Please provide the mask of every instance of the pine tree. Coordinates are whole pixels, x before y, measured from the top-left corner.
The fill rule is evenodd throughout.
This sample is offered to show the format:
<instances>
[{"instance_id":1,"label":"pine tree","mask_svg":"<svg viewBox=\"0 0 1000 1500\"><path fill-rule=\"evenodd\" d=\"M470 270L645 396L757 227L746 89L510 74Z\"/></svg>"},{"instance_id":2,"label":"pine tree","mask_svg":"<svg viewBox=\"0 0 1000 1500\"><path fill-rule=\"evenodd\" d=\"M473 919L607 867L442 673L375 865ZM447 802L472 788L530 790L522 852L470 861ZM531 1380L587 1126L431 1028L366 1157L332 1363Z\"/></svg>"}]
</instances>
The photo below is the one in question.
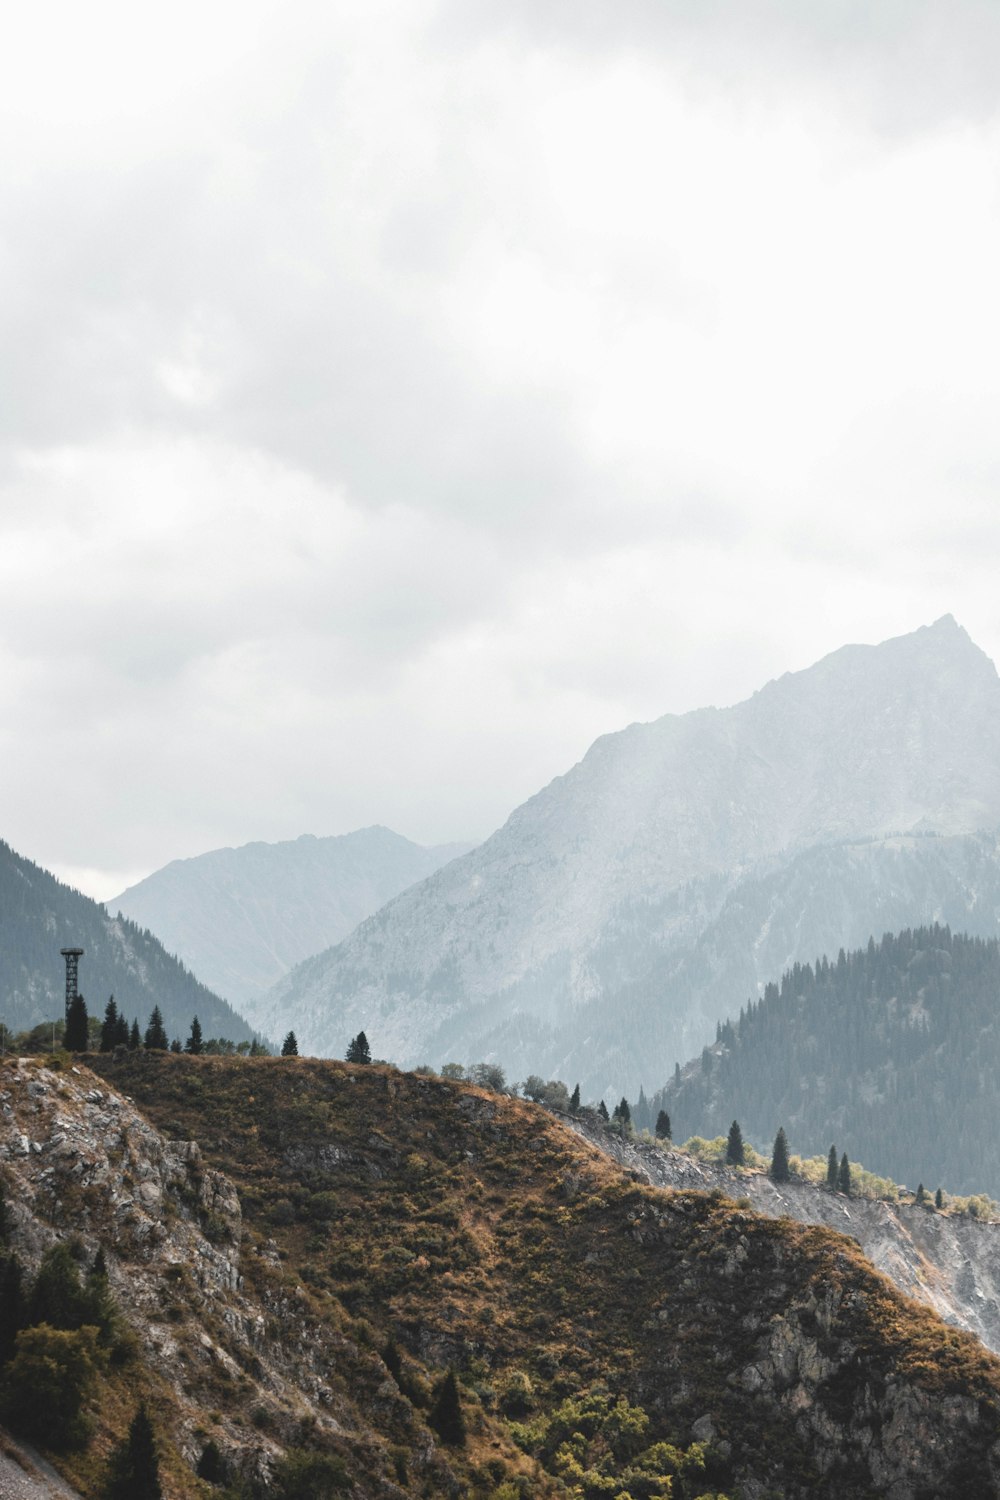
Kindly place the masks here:
<instances>
[{"instance_id":1,"label":"pine tree","mask_svg":"<svg viewBox=\"0 0 1000 1500\"><path fill-rule=\"evenodd\" d=\"M429 1424L438 1434L442 1441L450 1446L464 1446L466 1439L466 1432L454 1370L449 1370L439 1387L427 1419Z\"/></svg>"},{"instance_id":2,"label":"pine tree","mask_svg":"<svg viewBox=\"0 0 1000 1500\"><path fill-rule=\"evenodd\" d=\"M190 1034L185 1044L184 1051L191 1055L201 1055L203 1048L202 1030L197 1016L195 1015L192 1020Z\"/></svg>"},{"instance_id":3,"label":"pine tree","mask_svg":"<svg viewBox=\"0 0 1000 1500\"><path fill-rule=\"evenodd\" d=\"M28 1322L33 1325L44 1323L53 1328L65 1330L76 1330L89 1320L90 1303L81 1281L79 1269L67 1243L61 1240L47 1250L43 1256L28 1298Z\"/></svg>"},{"instance_id":4,"label":"pine tree","mask_svg":"<svg viewBox=\"0 0 1000 1500\"><path fill-rule=\"evenodd\" d=\"M270 1055L266 1046L258 1040L255 1037L251 1043L249 1056L255 1058Z\"/></svg>"},{"instance_id":5,"label":"pine tree","mask_svg":"<svg viewBox=\"0 0 1000 1500\"><path fill-rule=\"evenodd\" d=\"M627 1098L623 1096L619 1103L615 1108L613 1112L613 1118L620 1122L622 1129L624 1130L631 1125L631 1110Z\"/></svg>"},{"instance_id":6,"label":"pine tree","mask_svg":"<svg viewBox=\"0 0 1000 1500\"><path fill-rule=\"evenodd\" d=\"M569 1107L571 1113L575 1114L579 1111L580 1105L580 1086L577 1082L570 1098Z\"/></svg>"},{"instance_id":7,"label":"pine tree","mask_svg":"<svg viewBox=\"0 0 1000 1500\"><path fill-rule=\"evenodd\" d=\"M838 1191L850 1197L852 1191L851 1170L846 1151L841 1158L838 1172L837 1185Z\"/></svg>"},{"instance_id":8,"label":"pine tree","mask_svg":"<svg viewBox=\"0 0 1000 1500\"><path fill-rule=\"evenodd\" d=\"M281 1050L281 1057L287 1057L298 1056L298 1046L296 1037L294 1031L290 1030L284 1039Z\"/></svg>"},{"instance_id":9,"label":"pine tree","mask_svg":"<svg viewBox=\"0 0 1000 1500\"><path fill-rule=\"evenodd\" d=\"M0 1257L0 1366L4 1365L13 1357L17 1333L26 1326L27 1312L23 1270L15 1254L9 1253Z\"/></svg>"},{"instance_id":10,"label":"pine tree","mask_svg":"<svg viewBox=\"0 0 1000 1500\"><path fill-rule=\"evenodd\" d=\"M346 1054L346 1060L351 1063L360 1064L369 1064L371 1060L370 1047L364 1031L360 1031L350 1042Z\"/></svg>"},{"instance_id":11,"label":"pine tree","mask_svg":"<svg viewBox=\"0 0 1000 1500\"><path fill-rule=\"evenodd\" d=\"M182 1045L179 1038L175 1038L171 1041L170 1048L171 1055L181 1055L183 1051Z\"/></svg>"},{"instance_id":12,"label":"pine tree","mask_svg":"<svg viewBox=\"0 0 1000 1500\"><path fill-rule=\"evenodd\" d=\"M939 1210L943 1209L944 1201L942 1189L940 1187L936 1190L935 1197L935 1208Z\"/></svg>"},{"instance_id":13,"label":"pine tree","mask_svg":"<svg viewBox=\"0 0 1000 1500\"><path fill-rule=\"evenodd\" d=\"M130 1047L130 1029L126 1018L123 1013L119 1012L115 1036L115 1046L120 1045L126 1047ZM138 1029L136 1026L136 1034L138 1037Z\"/></svg>"},{"instance_id":14,"label":"pine tree","mask_svg":"<svg viewBox=\"0 0 1000 1500\"><path fill-rule=\"evenodd\" d=\"M918 1186L915 1197L915 1201L917 1205L924 1205L926 1195L922 1181Z\"/></svg>"},{"instance_id":15,"label":"pine tree","mask_svg":"<svg viewBox=\"0 0 1000 1500\"><path fill-rule=\"evenodd\" d=\"M786 1182L790 1179L787 1140L784 1128L780 1127L776 1135L769 1174L772 1180L777 1183Z\"/></svg>"},{"instance_id":16,"label":"pine tree","mask_svg":"<svg viewBox=\"0 0 1000 1500\"><path fill-rule=\"evenodd\" d=\"M745 1149L741 1129L737 1120L733 1120L728 1135L726 1151L726 1164L734 1166L742 1166L744 1162Z\"/></svg>"},{"instance_id":17,"label":"pine tree","mask_svg":"<svg viewBox=\"0 0 1000 1500\"><path fill-rule=\"evenodd\" d=\"M209 1439L204 1446L195 1470L197 1477L202 1479L213 1485L221 1486L228 1480L228 1471L226 1463L218 1446L213 1439Z\"/></svg>"},{"instance_id":18,"label":"pine tree","mask_svg":"<svg viewBox=\"0 0 1000 1500\"><path fill-rule=\"evenodd\" d=\"M672 1139L670 1117L666 1110L661 1109L658 1114L655 1129L655 1134L658 1139L669 1141Z\"/></svg>"},{"instance_id":19,"label":"pine tree","mask_svg":"<svg viewBox=\"0 0 1000 1500\"><path fill-rule=\"evenodd\" d=\"M76 994L69 1005L64 1033L64 1045L67 1050L76 1053L86 1052L88 1045L88 1014L83 995Z\"/></svg>"},{"instance_id":20,"label":"pine tree","mask_svg":"<svg viewBox=\"0 0 1000 1500\"><path fill-rule=\"evenodd\" d=\"M130 1426L127 1437L112 1454L105 1500L162 1500L162 1491L159 1480L159 1466L152 1424L143 1401L139 1406Z\"/></svg>"},{"instance_id":21,"label":"pine tree","mask_svg":"<svg viewBox=\"0 0 1000 1500\"><path fill-rule=\"evenodd\" d=\"M107 1004L101 1029L100 1052L105 1053L113 1051L118 1039L119 1018L116 1003L112 994Z\"/></svg>"},{"instance_id":22,"label":"pine tree","mask_svg":"<svg viewBox=\"0 0 1000 1500\"><path fill-rule=\"evenodd\" d=\"M142 1044L141 1036L137 1018L134 1018L128 1037L128 1046L129 1050L135 1051L140 1049Z\"/></svg>"},{"instance_id":23,"label":"pine tree","mask_svg":"<svg viewBox=\"0 0 1000 1500\"><path fill-rule=\"evenodd\" d=\"M153 1008L145 1034L144 1042L147 1050L168 1050L168 1040L159 1006Z\"/></svg>"},{"instance_id":24,"label":"pine tree","mask_svg":"<svg viewBox=\"0 0 1000 1500\"><path fill-rule=\"evenodd\" d=\"M838 1168L838 1159L835 1145L831 1144L828 1156L827 1172L826 1177L826 1186L833 1191L837 1190L839 1169Z\"/></svg>"},{"instance_id":25,"label":"pine tree","mask_svg":"<svg viewBox=\"0 0 1000 1500\"><path fill-rule=\"evenodd\" d=\"M608 1123L609 1121L609 1114L605 1103L603 1099L601 1099L598 1105L597 1111L598 1115L603 1122Z\"/></svg>"},{"instance_id":26,"label":"pine tree","mask_svg":"<svg viewBox=\"0 0 1000 1500\"><path fill-rule=\"evenodd\" d=\"M396 1384L402 1391L404 1384L404 1380L401 1356L398 1346L394 1337L390 1335L382 1354L383 1361Z\"/></svg>"}]
</instances>

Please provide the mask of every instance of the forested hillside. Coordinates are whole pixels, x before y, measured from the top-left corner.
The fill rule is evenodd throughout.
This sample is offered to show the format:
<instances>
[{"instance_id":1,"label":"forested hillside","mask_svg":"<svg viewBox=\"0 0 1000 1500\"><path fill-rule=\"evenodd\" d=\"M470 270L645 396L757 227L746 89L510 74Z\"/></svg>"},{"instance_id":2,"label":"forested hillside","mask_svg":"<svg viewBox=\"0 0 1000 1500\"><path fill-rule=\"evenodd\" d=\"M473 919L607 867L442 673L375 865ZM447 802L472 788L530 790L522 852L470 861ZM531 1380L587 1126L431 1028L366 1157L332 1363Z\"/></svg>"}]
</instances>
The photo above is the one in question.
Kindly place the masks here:
<instances>
[{"instance_id":1,"label":"forested hillside","mask_svg":"<svg viewBox=\"0 0 1000 1500\"><path fill-rule=\"evenodd\" d=\"M831 1144L913 1186L946 1184L954 1191L1000 1193L1000 1152L997 1148L996 1099L1000 1065L1000 944L935 925L888 935L855 952L794 967L765 989L763 997L720 1026L717 1043L679 1073L650 1103L669 1110L676 1140L692 1135L717 1136L738 1118L746 1137L767 1148L782 1125L794 1150L807 1155L826 1151Z\"/></svg>"},{"instance_id":2,"label":"forested hillside","mask_svg":"<svg viewBox=\"0 0 1000 1500\"><path fill-rule=\"evenodd\" d=\"M204 987L180 962L168 954L155 937L124 918L112 919L99 904L71 888L0 841L0 1020L13 1030L26 1029L47 1020L64 1016L65 971L59 949L67 945L83 947L78 983L92 1014L102 1015L108 996L114 994L119 1011L130 1021L135 1016L143 1029L154 1006L159 1005L169 1038L187 1036L194 1014L199 1018L204 1037L224 1036L234 1041L249 1039L252 1031L229 1004Z\"/></svg>"}]
</instances>

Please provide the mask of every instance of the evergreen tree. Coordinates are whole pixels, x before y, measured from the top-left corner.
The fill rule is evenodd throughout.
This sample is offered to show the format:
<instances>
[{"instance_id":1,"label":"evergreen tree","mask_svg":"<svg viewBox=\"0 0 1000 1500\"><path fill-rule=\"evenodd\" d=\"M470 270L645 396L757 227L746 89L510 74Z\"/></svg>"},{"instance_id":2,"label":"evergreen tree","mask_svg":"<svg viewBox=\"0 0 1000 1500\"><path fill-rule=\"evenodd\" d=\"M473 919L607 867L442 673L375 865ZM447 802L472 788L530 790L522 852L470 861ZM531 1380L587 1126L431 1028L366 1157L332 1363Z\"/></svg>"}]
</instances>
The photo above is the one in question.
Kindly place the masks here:
<instances>
[{"instance_id":1,"label":"evergreen tree","mask_svg":"<svg viewBox=\"0 0 1000 1500\"><path fill-rule=\"evenodd\" d=\"M66 1242L61 1240L44 1254L28 1298L27 1322L32 1325L44 1323L53 1328L75 1331L89 1321L90 1303L81 1281L78 1266Z\"/></svg>"},{"instance_id":2,"label":"evergreen tree","mask_svg":"<svg viewBox=\"0 0 1000 1500\"><path fill-rule=\"evenodd\" d=\"M228 1469L219 1447L213 1439L209 1439L204 1445L195 1471L197 1476L213 1485L220 1486L228 1480Z\"/></svg>"},{"instance_id":3,"label":"evergreen tree","mask_svg":"<svg viewBox=\"0 0 1000 1500\"><path fill-rule=\"evenodd\" d=\"M141 1035L137 1018L134 1018L128 1037L128 1046L129 1050L136 1051L140 1049L142 1044Z\"/></svg>"},{"instance_id":4,"label":"evergreen tree","mask_svg":"<svg viewBox=\"0 0 1000 1500\"><path fill-rule=\"evenodd\" d=\"M845 1151L841 1159L838 1171L837 1187L840 1192L850 1197L852 1191L851 1170L849 1161Z\"/></svg>"},{"instance_id":5,"label":"evergreen tree","mask_svg":"<svg viewBox=\"0 0 1000 1500\"><path fill-rule=\"evenodd\" d=\"M935 1197L935 1208L939 1210L943 1209L944 1203L942 1190L940 1187L936 1190Z\"/></svg>"},{"instance_id":6,"label":"evergreen tree","mask_svg":"<svg viewBox=\"0 0 1000 1500\"><path fill-rule=\"evenodd\" d=\"M382 1352L383 1361L397 1386L401 1386L402 1378L402 1363L399 1349L394 1337L390 1336Z\"/></svg>"},{"instance_id":7,"label":"evergreen tree","mask_svg":"<svg viewBox=\"0 0 1000 1500\"><path fill-rule=\"evenodd\" d=\"M294 1031L290 1030L284 1040L281 1049L281 1057L287 1057L298 1056L298 1046L296 1037Z\"/></svg>"},{"instance_id":8,"label":"evergreen tree","mask_svg":"<svg viewBox=\"0 0 1000 1500\"><path fill-rule=\"evenodd\" d=\"M834 1144L831 1144L828 1157L826 1180L826 1186L831 1190L836 1190L838 1185L838 1177L839 1173L837 1152Z\"/></svg>"},{"instance_id":9,"label":"evergreen tree","mask_svg":"<svg viewBox=\"0 0 1000 1500\"><path fill-rule=\"evenodd\" d=\"M580 1086L577 1082L570 1098L569 1107L570 1112L575 1114L579 1111L580 1105Z\"/></svg>"},{"instance_id":10,"label":"evergreen tree","mask_svg":"<svg viewBox=\"0 0 1000 1500\"><path fill-rule=\"evenodd\" d=\"M251 1042L249 1056L255 1058L270 1055L267 1047L255 1038Z\"/></svg>"},{"instance_id":11,"label":"evergreen tree","mask_svg":"<svg viewBox=\"0 0 1000 1500\"><path fill-rule=\"evenodd\" d=\"M346 1054L346 1060L351 1063L360 1064L369 1064L371 1060L370 1047L364 1031L360 1031L350 1042Z\"/></svg>"},{"instance_id":12,"label":"evergreen tree","mask_svg":"<svg viewBox=\"0 0 1000 1500\"><path fill-rule=\"evenodd\" d=\"M784 1128L780 1127L776 1135L769 1174L772 1180L777 1183L787 1182L790 1178L790 1172L786 1134Z\"/></svg>"},{"instance_id":13,"label":"evergreen tree","mask_svg":"<svg viewBox=\"0 0 1000 1500\"><path fill-rule=\"evenodd\" d=\"M197 1016L195 1015L192 1020L190 1034L184 1048L185 1052L191 1055L201 1055L203 1048L202 1030Z\"/></svg>"},{"instance_id":14,"label":"evergreen tree","mask_svg":"<svg viewBox=\"0 0 1000 1500\"><path fill-rule=\"evenodd\" d=\"M82 995L76 994L69 1005L64 1032L64 1045L68 1051L76 1053L86 1052L88 1045L88 1016L86 1004Z\"/></svg>"},{"instance_id":15,"label":"evergreen tree","mask_svg":"<svg viewBox=\"0 0 1000 1500\"><path fill-rule=\"evenodd\" d=\"M627 1098L623 1097L613 1111L613 1118L620 1122L623 1130L630 1126L631 1122L631 1110Z\"/></svg>"},{"instance_id":16,"label":"evergreen tree","mask_svg":"<svg viewBox=\"0 0 1000 1500\"><path fill-rule=\"evenodd\" d=\"M171 1055L182 1055L183 1049L179 1038L175 1038L171 1041L170 1048Z\"/></svg>"},{"instance_id":17,"label":"evergreen tree","mask_svg":"<svg viewBox=\"0 0 1000 1500\"><path fill-rule=\"evenodd\" d=\"M924 1187L921 1181L918 1185L915 1197L915 1201L917 1205L923 1205L926 1197Z\"/></svg>"},{"instance_id":18,"label":"evergreen tree","mask_svg":"<svg viewBox=\"0 0 1000 1500\"><path fill-rule=\"evenodd\" d=\"M118 1040L119 1018L116 1003L112 994L107 1004L101 1029L100 1050L103 1054L113 1051Z\"/></svg>"},{"instance_id":19,"label":"evergreen tree","mask_svg":"<svg viewBox=\"0 0 1000 1500\"><path fill-rule=\"evenodd\" d=\"M0 1257L0 1365L4 1365L13 1357L17 1333L27 1324L27 1311L22 1266L14 1253L8 1253Z\"/></svg>"},{"instance_id":20,"label":"evergreen tree","mask_svg":"<svg viewBox=\"0 0 1000 1500\"><path fill-rule=\"evenodd\" d=\"M126 1047L130 1046L130 1030L126 1017L120 1012L118 1016L114 1045L117 1046L121 1045ZM136 1034L138 1038L138 1029L136 1025Z\"/></svg>"},{"instance_id":21,"label":"evergreen tree","mask_svg":"<svg viewBox=\"0 0 1000 1500\"><path fill-rule=\"evenodd\" d=\"M609 1114L605 1103L603 1099L601 1099L598 1105L597 1111L598 1115L603 1122L608 1123L609 1121Z\"/></svg>"},{"instance_id":22,"label":"evergreen tree","mask_svg":"<svg viewBox=\"0 0 1000 1500\"><path fill-rule=\"evenodd\" d=\"M744 1162L745 1150L741 1129L737 1120L733 1120L728 1135L726 1151L726 1164L734 1166L742 1166Z\"/></svg>"},{"instance_id":23,"label":"evergreen tree","mask_svg":"<svg viewBox=\"0 0 1000 1500\"><path fill-rule=\"evenodd\" d=\"M655 1134L658 1139L669 1141L672 1139L670 1117L666 1110L661 1109L658 1114L655 1129Z\"/></svg>"},{"instance_id":24,"label":"evergreen tree","mask_svg":"<svg viewBox=\"0 0 1000 1500\"><path fill-rule=\"evenodd\" d=\"M128 1435L111 1456L108 1481L105 1492L106 1500L162 1500L162 1491L159 1480L159 1466L153 1429L143 1401L139 1406L130 1426Z\"/></svg>"},{"instance_id":25,"label":"evergreen tree","mask_svg":"<svg viewBox=\"0 0 1000 1500\"><path fill-rule=\"evenodd\" d=\"M436 1431L443 1442L450 1446L464 1446L466 1439L466 1432L454 1370L449 1370L439 1387L427 1419L430 1426Z\"/></svg>"},{"instance_id":26,"label":"evergreen tree","mask_svg":"<svg viewBox=\"0 0 1000 1500\"><path fill-rule=\"evenodd\" d=\"M168 1040L161 1013L158 1005L155 1005L151 1014L144 1038L144 1043L147 1050L168 1050Z\"/></svg>"}]
</instances>

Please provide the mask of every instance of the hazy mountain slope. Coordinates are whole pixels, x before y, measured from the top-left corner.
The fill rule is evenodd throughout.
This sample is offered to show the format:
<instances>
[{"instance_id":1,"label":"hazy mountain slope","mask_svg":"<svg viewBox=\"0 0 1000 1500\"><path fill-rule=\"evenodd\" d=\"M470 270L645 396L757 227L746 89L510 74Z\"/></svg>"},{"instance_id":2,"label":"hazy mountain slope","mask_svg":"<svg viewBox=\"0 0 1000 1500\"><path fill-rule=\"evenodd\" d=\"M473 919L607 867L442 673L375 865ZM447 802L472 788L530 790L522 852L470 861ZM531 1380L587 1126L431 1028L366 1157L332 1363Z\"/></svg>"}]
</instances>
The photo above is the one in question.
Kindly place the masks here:
<instances>
[{"instance_id":1,"label":"hazy mountain slope","mask_svg":"<svg viewBox=\"0 0 1000 1500\"><path fill-rule=\"evenodd\" d=\"M677 1138L724 1133L735 1116L749 1138L767 1148L782 1124L794 1149L804 1155L824 1154L832 1141L852 1159L876 1163L898 1181L962 1193L986 1192L1000 1198L1000 1153L996 1114L1000 1056L1000 943L953 934L945 927L890 933L866 949L786 972L780 984L769 984L762 999L723 1027L720 1042L668 1084L663 1096Z\"/></svg>"},{"instance_id":2,"label":"hazy mountain slope","mask_svg":"<svg viewBox=\"0 0 1000 1500\"><path fill-rule=\"evenodd\" d=\"M59 948L77 945L85 950L79 969L79 986L91 1013L102 1017L108 996L113 993L120 1011L130 1020L137 1016L143 1029L154 1006L159 1004L169 1037L187 1037L193 1015L198 1015L205 1037L222 1036L237 1041L250 1038L251 1030L226 1002L209 991L150 935L128 920L111 918L104 908L0 843L0 1020L16 1031L65 1014L65 966Z\"/></svg>"},{"instance_id":3,"label":"hazy mountain slope","mask_svg":"<svg viewBox=\"0 0 1000 1500\"><path fill-rule=\"evenodd\" d=\"M970 1335L948 1328L875 1274L850 1239L742 1210L725 1197L651 1189L533 1106L436 1079L317 1061L197 1059L131 1055L98 1062L111 1087L132 1097L158 1128L201 1138L204 1168L223 1168L242 1202L242 1287L215 1302L211 1338L238 1361L234 1382L220 1381L181 1322L171 1372L183 1400L210 1408L201 1422L223 1446L246 1451L246 1408L263 1399L270 1420L258 1430L281 1441L334 1442L360 1498L393 1473L401 1494L460 1494L474 1500L580 1492L694 1499L705 1494L797 1500L994 1496L1000 1465L1000 1366ZM451 1365L459 1375L468 1447L428 1446L429 1383ZM236 1299L260 1299L270 1333L255 1364L239 1347L253 1331ZM25 1175L59 1162L63 1133L42 1148L17 1160ZM271 1388L271 1369L286 1380L297 1362L304 1378L299 1408ZM13 1133L31 1131L29 1093ZM395 1370L377 1359L393 1337ZM689 1451L686 1459L655 1445L665 1440ZM430 1464L451 1465L455 1488Z\"/></svg>"},{"instance_id":4,"label":"hazy mountain slope","mask_svg":"<svg viewBox=\"0 0 1000 1500\"><path fill-rule=\"evenodd\" d=\"M786 962L866 937L885 912L899 925L932 920L948 903L995 931L996 845L974 840L977 830L1000 825L1000 681L992 664L949 616L933 625L875 647L845 647L807 671L787 675L733 708L672 716L599 739L579 765L524 804L489 841L386 906L335 949L300 965L251 1015L274 1034L292 1024L305 1047L340 1054L347 1038L363 1026L378 1053L406 1063L492 1055L511 1068L582 1079L585 1092L631 1092L666 1075L723 1015ZM978 884L955 891L955 869L975 871Z\"/></svg>"},{"instance_id":5,"label":"hazy mountain slope","mask_svg":"<svg viewBox=\"0 0 1000 1500\"><path fill-rule=\"evenodd\" d=\"M340 941L359 923L400 892L471 847L463 843L424 848L383 827L376 826L341 836L318 838L309 835L275 844L256 842L234 849L219 849L191 859L174 861L107 903L110 913L119 912L152 932L208 986L237 1006L277 982L294 964Z\"/></svg>"}]
</instances>

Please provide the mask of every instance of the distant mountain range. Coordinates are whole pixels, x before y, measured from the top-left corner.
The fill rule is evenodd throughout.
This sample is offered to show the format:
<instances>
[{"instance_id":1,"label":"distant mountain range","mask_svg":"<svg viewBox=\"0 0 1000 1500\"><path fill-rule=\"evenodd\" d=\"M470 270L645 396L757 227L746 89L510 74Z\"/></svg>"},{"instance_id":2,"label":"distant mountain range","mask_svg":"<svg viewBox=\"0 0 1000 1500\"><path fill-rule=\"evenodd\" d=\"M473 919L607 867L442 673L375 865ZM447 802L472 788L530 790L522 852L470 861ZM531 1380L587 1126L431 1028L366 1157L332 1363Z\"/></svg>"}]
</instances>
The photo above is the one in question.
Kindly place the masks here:
<instances>
[{"instance_id":1,"label":"distant mountain range","mask_svg":"<svg viewBox=\"0 0 1000 1500\"><path fill-rule=\"evenodd\" d=\"M277 843L254 842L235 849L225 848L168 864L106 904L111 913L119 912L151 931L211 988L239 1007L277 982L299 961L342 940L356 925L392 898L471 847L468 843L423 847L385 828L375 826L340 836L318 838L310 835Z\"/></svg>"},{"instance_id":2,"label":"distant mountain range","mask_svg":"<svg viewBox=\"0 0 1000 1500\"><path fill-rule=\"evenodd\" d=\"M294 1026L303 1049L340 1055L349 1037L364 1028L376 1053L401 1063L497 1060L517 1078L529 1072L581 1081L585 1096L631 1094L662 1081L713 1034L715 1025L794 962L866 943L870 933L939 921L989 936L1000 930L1000 857L994 831L1000 824L1000 680L991 662L949 615L937 623L877 646L846 646L806 671L784 675L741 704L638 724L598 740L581 762L518 809L490 840L391 901L336 947L301 964L245 1014L272 1036Z\"/></svg>"},{"instance_id":3,"label":"distant mountain range","mask_svg":"<svg viewBox=\"0 0 1000 1500\"><path fill-rule=\"evenodd\" d=\"M92 1015L102 1016L109 995L114 994L119 1011L130 1021L137 1017L144 1032L152 1007L159 1005L169 1038L186 1039L193 1016L198 1015L204 1038L224 1037L237 1042L252 1037L249 1026L223 999L212 993L163 948L156 938L125 918L111 918L101 905L71 888L0 841L0 1019L12 1030L25 1030L47 1020L63 1018L65 999L65 966L59 949L74 946L84 948L77 982Z\"/></svg>"},{"instance_id":4,"label":"distant mountain range","mask_svg":"<svg viewBox=\"0 0 1000 1500\"><path fill-rule=\"evenodd\" d=\"M803 1155L826 1154L829 1144L915 1188L919 1182L960 1194L986 1192L1000 1199L1000 1160L996 1118L1000 1064L1000 942L952 934L947 927L935 926L888 935L860 950L794 968L765 989L764 997L721 1026L718 1040L652 1100L652 1109L667 1108L678 1141L695 1134L716 1137L737 1117L747 1138L768 1151L779 1125L784 1126L793 1150Z\"/></svg>"}]
</instances>

